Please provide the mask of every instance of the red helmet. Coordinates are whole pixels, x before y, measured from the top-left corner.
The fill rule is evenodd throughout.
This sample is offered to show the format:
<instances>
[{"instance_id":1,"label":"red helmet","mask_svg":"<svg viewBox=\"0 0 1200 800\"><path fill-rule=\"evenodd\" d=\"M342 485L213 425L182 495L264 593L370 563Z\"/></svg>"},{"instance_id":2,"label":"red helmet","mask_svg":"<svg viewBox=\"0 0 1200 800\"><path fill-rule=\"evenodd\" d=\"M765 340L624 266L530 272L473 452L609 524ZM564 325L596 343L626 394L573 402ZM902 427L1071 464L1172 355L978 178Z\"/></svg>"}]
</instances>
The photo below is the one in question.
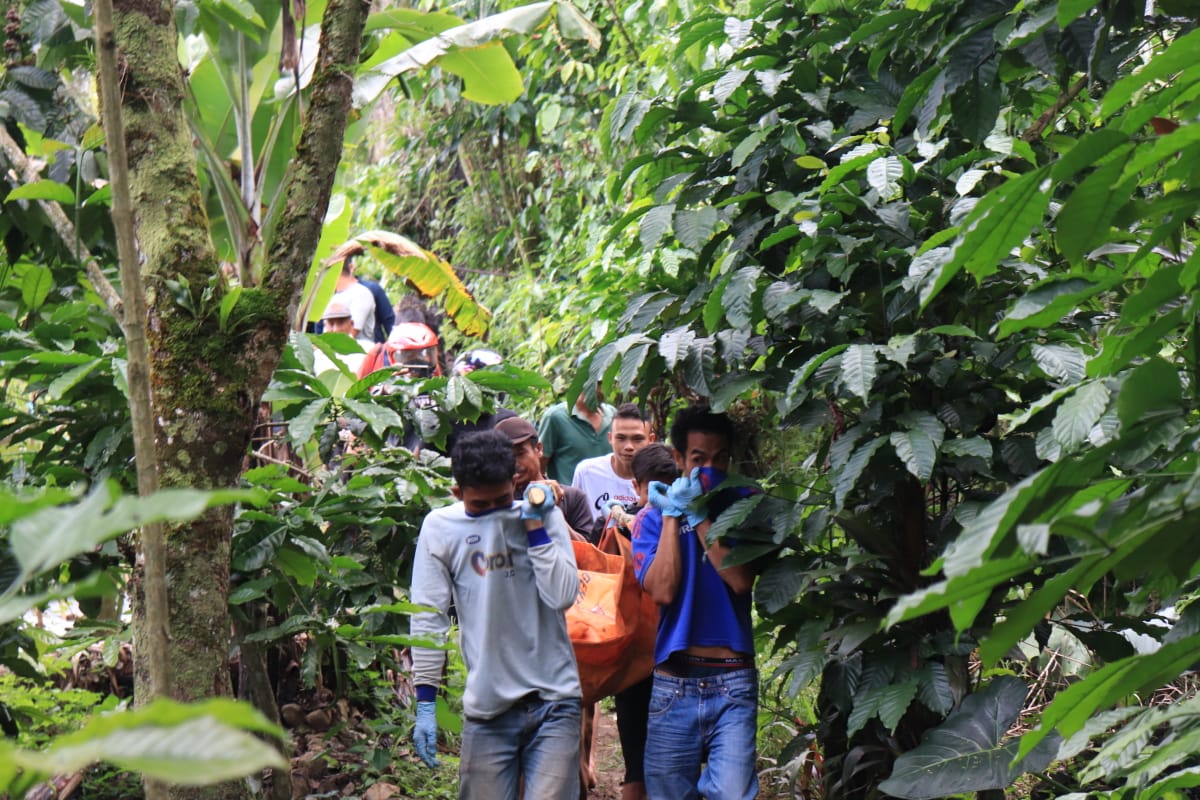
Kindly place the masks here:
<instances>
[{"instance_id":1,"label":"red helmet","mask_svg":"<svg viewBox=\"0 0 1200 800\"><path fill-rule=\"evenodd\" d=\"M393 366L402 367L404 372L427 376L441 375L437 336L426 324L409 322L395 325L387 341L375 345L368 353L359 370L360 378L380 369Z\"/></svg>"},{"instance_id":2,"label":"red helmet","mask_svg":"<svg viewBox=\"0 0 1200 800\"><path fill-rule=\"evenodd\" d=\"M387 339L387 343L393 344L395 349L408 350L413 350L436 347L438 343L437 335L426 324L411 322L403 322L395 325Z\"/></svg>"}]
</instances>

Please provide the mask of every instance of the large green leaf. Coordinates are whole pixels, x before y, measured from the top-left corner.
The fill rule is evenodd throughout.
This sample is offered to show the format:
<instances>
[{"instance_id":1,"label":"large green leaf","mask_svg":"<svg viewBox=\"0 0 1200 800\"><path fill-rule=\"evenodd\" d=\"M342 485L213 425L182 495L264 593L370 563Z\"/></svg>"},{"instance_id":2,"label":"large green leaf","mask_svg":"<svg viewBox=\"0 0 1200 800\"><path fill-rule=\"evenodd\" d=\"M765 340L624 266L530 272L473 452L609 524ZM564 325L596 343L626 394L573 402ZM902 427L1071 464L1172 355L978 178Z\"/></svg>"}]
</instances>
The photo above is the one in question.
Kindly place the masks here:
<instances>
[{"instance_id":1,"label":"large green leaf","mask_svg":"<svg viewBox=\"0 0 1200 800\"><path fill-rule=\"evenodd\" d=\"M1060 211L1056 221L1056 239L1064 256L1073 263L1081 262L1087 250L1106 240L1109 228L1120 207L1127 201L1135 186L1133 181L1121 179L1126 159L1132 151L1132 145L1128 145L1089 175L1072 193Z\"/></svg>"},{"instance_id":2,"label":"large green leaf","mask_svg":"<svg viewBox=\"0 0 1200 800\"><path fill-rule=\"evenodd\" d=\"M1053 761L1059 743L1055 740L1047 741L1035 749L1030 748L1021 761L1015 761L1021 738L1004 739L1023 706L1028 689L1024 682L1012 676L1001 676L994 679L981 691L971 695L939 726L924 735L920 745L897 758L890 777L878 786L881 790L893 796L910 800L928 800L968 792L1005 789L1025 772L1041 772Z\"/></svg>"},{"instance_id":3,"label":"large green leaf","mask_svg":"<svg viewBox=\"0 0 1200 800\"><path fill-rule=\"evenodd\" d=\"M1164 645L1157 651L1148 655L1138 655L1107 664L1057 694L1043 714L1041 725L1023 737L1019 754L1025 755L1055 733L1068 737L1081 730L1091 716L1098 711L1109 707L1121 698L1128 697L1147 689L1160 687L1194 664L1200 656L1200 637L1192 637Z\"/></svg>"},{"instance_id":4,"label":"large green leaf","mask_svg":"<svg viewBox=\"0 0 1200 800\"><path fill-rule=\"evenodd\" d=\"M182 522L196 518L212 506L239 501L261 502L263 495L257 491L229 490L207 492L187 489L166 489L143 498L118 496L115 486L102 483L80 502L66 506L45 508L15 521L11 529L10 546L21 567L20 577L4 595L12 594L28 577L56 566L120 534L149 523L168 520Z\"/></svg>"},{"instance_id":5,"label":"large green leaf","mask_svg":"<svg viewBox=\"0 0 1200 800\"><path fill-rule=\"evenodd\" d=\"M355 106L361 107L372 103L393 79L407 72L418 71L436 64L462 77L465 81L464 96L485 103L509 103L521 94L523 85L507 51L495 40L512 35L530 35L552 18L557 22L559 33L565 37L582 39L595 48L600 47L599 31L565 0L548 0L504 11L472 22L442 30L436 35L383 62L367 68L357 76L353 93Z\"/></svg>"},{"instance_id":6,"label":"large green leaf","mask_svg":"<svg viewBox=\"0 0 1200 800\"><path fill-rule=\"evenodd\" d=\"M177 785L206 785L249 775L268 767L287 768L286 762L274 747L254 734L263 733L278 737L283 733L270 724L249 705L226 700L212 700L190 706L160 699L142 708L94 718L78 732L59 738L46 750L35 752L13 750L7 754L17 765L33 772L48 775L74 773L97 761L102 761Z\"/></svg>"},{"instance_id":7,"label":"large green leaf","mask_svg":"<svg viewBox=\"0 0 1200 800\"><path fill-rule=\"evenodd\" d=\"M875 346L855 344L847 347L841 358L841 380L847 390L864 401L868 399L876 377L877 356Z\"/></svg>"},{"instance_id":8,"label":"large green leaf","mask_svg":"<svg viewBox=\"0 0 1200 800\"><path fill-rule=\"evenodd\" d=\"M1063 401L1054 418L1052 425L1054 439L1066 450L1072 449L1087 439L1089 434L1108 406L1110 391L1103 382L1092 382L1082 386Z\"/></svg>"},{"instance_id":9,"label":"large green leaf","mask_svg":"<svg viewBox=\"0 0 1200 800\"><path fill-rule=\"evenodd\" d=\"M1135 93L1152 82L1166 80L1176 73L1190 70L1193 80L1200 79L1200 71L1195 70L1196 64L1195 55L1200 49L1200 28L1175 39L1166 51L1158 54L1140 69L1120 79L1106 92L1102 101L1102 114L1106 119L1131 100Z\"/></svg>"},{"instance_id":10,"label":"large green leaf","mask_svg":"<svg viewBox=\"0 0 1200 800\"><path fill-rule=\"evenodd\" d=\"M1159 357L1147 361L1135 368L1121 385L1117 400L1117 410L1123 426L1130 427L1143 420L1146 415L1159 411L1179 412L1182 396L1179 371Z\"/></svg>"},{"instance_id":11,"label":"large green leaf","mask_svg":"<svg viewBox=\"0 0 1200 800\"><path fill-rule=\"evenodd\" d=\"M918 427L909 430L893 432L890 436L891 443L907 470L923 484L930 480L937 457L937 447L930 435Z\"/></svg>"},{"instance_id":12,"label":"large green leaf","mask_svg":"<svg viewBox=\"0 0 1200 800\"><path fill-rule=\"evenodd\" d=\"M964 267L978 279L995 273L1000 261L1008 257L1011 249L1021 243L1041 219L1050 201L1049 189L1043 185L1048 173L1048 167L1042 167L1021 175L988 194L975 205L964 224L965 232L957 245L949 262L940 268L935 279L921 299L922 307L926 307Z\"/></svg>"},{"instance_id":13,"label":"large green leaf","mask_svg":"<svg viewBox=\"0 0 1200 800\"><path fill-rule=\"evenodd\" d=\"M486 334L491 312L477 302L448 262L404 236L387 231L373 230L359 234L333 251L328 260L330 264L339 264L347 258L367 251L393 274L402 279L426 297L440 299L454 324L466 337L481 337Z\"/></svg>"},{"instance_id":14,"label":"large green leaf","mask_svg":"<svg viewBox=\"0 0 1200 800\"><path fill-rule=\"evenodd\" d=\"M1119 273L1107 272L1088 279L1077 277L1062 278L1054 277L1020 294L998 327L997 339L1001 339L1026 329L1052 326L1065 316L1076 311L1088 299L1110 289L1124 278Z\"/></svg>"},{"instance_id":15,"label":"large green leaf","mask_svg":"<svg viewBox=\"0 0 1200 800\"><path fill-rule=\"evenodd\" d=\"M5 197L6 201L27 200L42 200L56 202L71 206L75 200L75 194L69 186L52 180L41 180L31 183L23 184L11 190Z\"/></svg>"}]
</instances>

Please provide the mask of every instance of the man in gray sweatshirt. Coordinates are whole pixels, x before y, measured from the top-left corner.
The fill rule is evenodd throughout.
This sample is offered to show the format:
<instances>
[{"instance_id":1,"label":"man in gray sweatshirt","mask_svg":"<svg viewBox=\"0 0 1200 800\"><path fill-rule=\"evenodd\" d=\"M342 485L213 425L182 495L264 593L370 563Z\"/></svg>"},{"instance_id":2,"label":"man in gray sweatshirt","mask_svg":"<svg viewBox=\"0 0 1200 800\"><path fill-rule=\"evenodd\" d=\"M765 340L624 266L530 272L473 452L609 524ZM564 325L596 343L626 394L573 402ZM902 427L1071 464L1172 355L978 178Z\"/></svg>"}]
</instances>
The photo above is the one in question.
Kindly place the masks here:
<instances>
[{"instance_id":1,"label":"man in gray sweatshirt","mask_svg":"<svg viewBox=\"0 0 1200 800\"><path fill-rule=\"evenodd\" d=\"M517 800L522 777L525 798L574 800L579 796L578 767L581 689L563 612L577 599L578 576L568 529L548 487L533 482L520 503L514 502L514 456L510 439L496 430L465 434L452 451L453 494L459 502L430 512L424 520L417 543L411 591L412 602L436 609L412 615L411 634L443 642L451 624L447 612L453 603L459 620L461 649L467 670L460 770L461 800ZM418 702L414 742L418 754L429 766L436 766L436 696L446 654L440 649L413 647L413 672Z\"/></svg>"}]
</instances>

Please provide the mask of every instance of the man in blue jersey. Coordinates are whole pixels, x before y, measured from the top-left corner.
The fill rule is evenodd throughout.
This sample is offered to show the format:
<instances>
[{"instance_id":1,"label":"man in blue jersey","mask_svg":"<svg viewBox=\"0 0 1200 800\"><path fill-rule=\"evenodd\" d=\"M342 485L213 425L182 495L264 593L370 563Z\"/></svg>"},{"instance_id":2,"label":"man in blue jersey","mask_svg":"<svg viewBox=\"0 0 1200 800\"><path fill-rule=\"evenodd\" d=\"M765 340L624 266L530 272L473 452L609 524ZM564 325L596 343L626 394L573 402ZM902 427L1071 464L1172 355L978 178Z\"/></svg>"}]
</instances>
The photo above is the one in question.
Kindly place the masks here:
<instances>
[{"instance_id":1,"label":"man in blue jersey","mask_svg":"<svg viewBox=\"0 0 1200 800\"><path fill-rule=\"evenodd\" d=\"M435 610L412 615L411 634L443 642L451 624L447 612L452 602L458 613L461 651L467 668L460 767L460 798L467 800L517 800L524 782L524 797L551 800L576 800L579 792L578 764L581 717L581 688L564 612L577 598L578 574L567 527L549 486L531 482L521 503L514 503L514 454L507 435L495 430L464 434L452 452L453 493L458 503L429 512L422 525L415 552L411 601ZM436 696L445 658L444 650L413 646L413 681L418 699L414 743L418 756L430 766L437 766Z\"/></svg>"},{"instance_id":2,"label":"man in blue jersey","mask_svg":"<svg viewBox=\"0 0 1200 800\"><path fill-rule=\"evenodd\" d=\"M645 753L645 784L651 800L748 800L757 796L756 749L757 678L752 637L751 594L755 574L748 565L722 566L734 542L722 538L708 545L706 536L719 508L728 506L738 494L728 490L709 494L724 480L730 463L734 431L730 418L696 405L678 412L669 432L674 458L684 476L669 486L655 481L649 491L650 507L640 515L632 538L636 573L643 587L661 608ZM699 498L707 496L707 509Z\"/></svg>"}]
</instances>

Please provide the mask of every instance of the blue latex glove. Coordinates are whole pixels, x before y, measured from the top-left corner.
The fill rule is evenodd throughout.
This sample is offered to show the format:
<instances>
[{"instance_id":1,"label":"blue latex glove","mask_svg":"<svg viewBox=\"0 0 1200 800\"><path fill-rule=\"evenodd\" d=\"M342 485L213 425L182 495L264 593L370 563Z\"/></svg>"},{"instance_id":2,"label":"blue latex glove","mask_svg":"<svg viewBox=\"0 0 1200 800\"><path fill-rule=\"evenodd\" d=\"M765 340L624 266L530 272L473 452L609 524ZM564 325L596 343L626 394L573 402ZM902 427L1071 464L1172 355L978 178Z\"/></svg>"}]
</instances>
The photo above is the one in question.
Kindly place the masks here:
<instances>
[{"instance_id":1,"label":"blue latex glove","mask_svg":"<svg viewBox=\"0 0 1200 800\"><path fill-rule=\"evenodd\" d=\"M667 491L668 498L675 507L681 509L689 524L695 527L707 519L707 511L702 507L696 507L696 501L705 492L699 476L701 468L694 468L689 476L677 478Z\"/></svg>"},{"instance_id":2,"label":"blue latex glove","mask_svg":"<svg viewBox=\"0 0 1200 800\"><path fill-rule=\"evenodd\" d=\"M523 500L520 509L520 517L524 520L543 520L555 506L554 493L550 487L542 483L530 483L526 488ZM534 504L530 499L530 492L536 488L541 489L544 493L544 500L539 504Z\"/></svg>"},{"instance_id":3,"label":"blue latex glove","mask_svg":"<svg viewBox=\"0 0 1200 800\"><path fill-rule=\"evenodd\" d=\"M669 488L665 483L658 481L653 481L649 484L647 495L649 504L660 510L664 516L681 517L684 513L684 509L676 504L670 495Z\"/></svg>"},{"instance_id":4,"label":"blue latex glove","mask_svg":"<svg viewBox=\"0 0 1200 800\"><path fill-rule=\"evenodd\" d=\"M436 701L418 701L416 709L416 723L413 737L415 749L418 755L425 764L430 767L438 767L439 763L436 756L437 752L437 738Z\"/></svg>"}]
</instances>

